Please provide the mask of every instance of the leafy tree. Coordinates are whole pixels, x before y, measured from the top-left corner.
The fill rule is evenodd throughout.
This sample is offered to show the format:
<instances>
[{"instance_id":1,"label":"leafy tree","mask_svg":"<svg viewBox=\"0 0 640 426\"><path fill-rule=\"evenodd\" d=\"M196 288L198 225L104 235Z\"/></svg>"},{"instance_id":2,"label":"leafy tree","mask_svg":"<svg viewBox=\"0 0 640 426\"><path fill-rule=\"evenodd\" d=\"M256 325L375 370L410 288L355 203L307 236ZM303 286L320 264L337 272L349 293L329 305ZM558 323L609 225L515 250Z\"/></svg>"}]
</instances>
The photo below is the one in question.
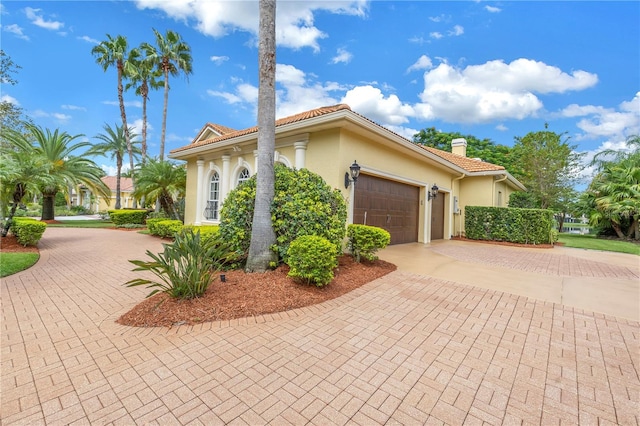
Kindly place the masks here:
<instances>
[{"instance_id":1,"label":"leafy tree","mask_svg":"<svg viewBox=\"0 0 640 426\"><path fill-rule=\"evenodd\" d=\"M518 166L513 160L510 147L496 143L491 140L486 138L481 140L471 135L463 135L458 132L439 132L434 127L421 130L413 136L413 142L422 145L428 146L445 151L450 152L452 148L451 143L453 139L464 138L467 142L467 157L472 158L479 158L487 162L505 167L512 174L518 170Z\"/></svg>"},{"instance_id":2,"label":"leafy tree","mask_svg":"<svg viewBox=\"0 0 640 426\"><path fill-rule=\"evenodd\" d=\"M22 108L15 104L6 100L0 101L0 129L1 129L6 127L23 131L22 124L24 122L32 122L29 118L25 116ZM5 51L0 49L0 84L16 85L18 82L14 76L21 67L13 62L9 55Z\"/></svg>"},{"instance_id":3,"label":"leafy tree","mask_svg":"<svg viewBox=\"0 0 640 426\"><path fill-rule=\"evenodd\" d=\"M510 194L508 205L511 208L523 208L530 209L539 207L536 201L533 196L530 192L517 191Z\"/></svg>"},{"instance_id":4,"label":"leafy tree","mask_svg":"<svg viewBox=\"0 0 640 426\"><path fill-rule=\"evenodd\" d=\"M250 272L263 272L267 270L270 264L276 260L276 254L270 249L276 243L276 236L273 227L270 209L274 198L275 188L274 156L275 144L275 77L276 61L275 30L276 0L260 0L259 5L260 12L259 27L259 83L258 106L258 167L256 187L256 194L249 251L246 266L246 270Z\"/></svg>"},{"instance_id":5,"label":"leafy tree","mask_svg":"<svg viewBox=\"0 0 640 426\"><path fill-rule=\"evenodd\" d=\"M547 130L549 125L545 124L545 131L531 132L523 137L515 137L516 142L512 150L514 161L520 165L520 170L516 171L515 176L526 186L538 203L538 207L543 209L554 208L575 184L577 180L579 168L579 162L582 155L575 152L575 146L569 144L567 139L563 138L564 134L559 134Z\"/></svg>"},{"instance_id":6,"label":"leafy tree","mask_svg":"<svg viewBox=\"0 0 640 426\"><path fill-rule=\"evenodd\" d=\"M166 132L166 123L169 88L169 75L173 76L177 76L182 72L187 76L192 73L192 59L190 46L185 42L179 34L171 30L167 30L164 36L155 29L153 29L156 39L156 47L146 43L141 44L141 49L145 51L147 60L152 64L162 71L164 78L164 102L162 128L160 146L160 160L164 159L165 140Z\"/></svg>"},{"instance_id":7,"label":"leafy tree","mask_svg":"<svg viewBox=\"0 0 640 426\"><path fill-rule=\"evenodd\" d=\"M595 156L592 165L596 166L599 171L590 184L585 194L582 198L582 203L591 207L590 221L593 225L605 228L612 228L619 238L627 238L640 239L639 221L640 217L640 136L632 136L626 140L626 149L616 151L610 150L604 151Z\"/></svg>"},{"instance_id":8,"label":"leafy tree","mask_svg":"<svg viewBox=\"0 0 640 426\"><path fill-rule=\"evenodd\" d=\"M119 105L125 137L130 164L130 170L134 171L134 157L133 148L131 141L124 103L123 93L124 89L123 84L123 79L132 74L133 62L129 60L130 53L128 49L128 43L126 37L119 35L114 38L107 33L107 40L102 42L93 48L91 52L96 58L96 62L102 67L105 72L111 67L115 66L117 71L117 88Z\"/></svg>"},{"instance_id":9,"label":"leafy tree","mask_svg":"<svg viewBox=\"0 0 640 426\"><path fill-rule=\"evenodd\" d=\"M159 200L160 206L167 216L174 219L183 220L175 205L178 199L184 198L186 187L186 170L184 166L175 164L172 162L150 158L148 162L141 166L136 173L137 178L133 196L137 198L145 197L150 203Z\"/></svg>"},{"instance_id":10,"label":"leafy tree","mask_svg":"<svg viewBox=\"0 0 640 426\"><path fill-rule=\"evenodd\" d=\"M142 98L142 136L141 147L142 163L146 163L147 151L147 102L149 99L149 93L150 89L156 90L164 86L164 82L158 79L162 74L161 70L154 69L152 62L142 56L143 48L132 49L129 55L129 60L133 66L130 69L129 82L124 89L128 90L133 88L136 94Z\"/></svg>"},{"instance_id":11,"label":"leafy tree","mask_svg":"<svg viewBox=\"0 0 640 426\"><path fill-rule=\"evenodd\" d=\"M92 145L90 149L86 152L86 155L95 155L108 156L108 158L116 160L116 198L115 209L121 209L121 171L125 154L128 150L125 133L122 126L115 125L115 129L106 123L103 127L106 132L95 136L95 138L103 141ZM141 150L137 146L136 142L132 142L132 153L136 158L141 154ZM131 133L130 129L130 137L133 139L138 135Z\"/></svg>"}]
</instances>

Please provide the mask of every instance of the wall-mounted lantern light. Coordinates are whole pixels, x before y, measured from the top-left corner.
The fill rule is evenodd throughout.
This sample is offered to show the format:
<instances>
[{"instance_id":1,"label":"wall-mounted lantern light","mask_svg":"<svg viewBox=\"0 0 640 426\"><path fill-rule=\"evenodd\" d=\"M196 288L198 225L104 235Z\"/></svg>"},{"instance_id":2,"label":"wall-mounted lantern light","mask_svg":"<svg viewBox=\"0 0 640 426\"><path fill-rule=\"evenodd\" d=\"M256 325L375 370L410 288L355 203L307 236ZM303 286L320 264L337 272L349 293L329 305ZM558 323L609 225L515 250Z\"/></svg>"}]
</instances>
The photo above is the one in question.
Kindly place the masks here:
<instances>
[{"instance_id":1,"label":"wall-mounted lantern light","mask_svg":"<svg viewBox=\"0 0 640 426\"><path fill-rule=\"evenodd\" d=\"M347 189L352 181L355 186L355 184L359 176L360 171L361 167L359 166L355 160L354 160L353 164L349 167L350 171L350 172L345 173L345 189L346 187Z\"/></svg>"},{"instance_id":2,"label":"wall-mounted lantern light","mask_svg":"<svg viewBox=\"0 0 640 426\"><path fill-rule=\"evenodd\" d=\"M438 187L436 184L434 184L431 189L428 193L428 201L436 198L438 193L439 188Z\"/></svg>"}]
</instances>

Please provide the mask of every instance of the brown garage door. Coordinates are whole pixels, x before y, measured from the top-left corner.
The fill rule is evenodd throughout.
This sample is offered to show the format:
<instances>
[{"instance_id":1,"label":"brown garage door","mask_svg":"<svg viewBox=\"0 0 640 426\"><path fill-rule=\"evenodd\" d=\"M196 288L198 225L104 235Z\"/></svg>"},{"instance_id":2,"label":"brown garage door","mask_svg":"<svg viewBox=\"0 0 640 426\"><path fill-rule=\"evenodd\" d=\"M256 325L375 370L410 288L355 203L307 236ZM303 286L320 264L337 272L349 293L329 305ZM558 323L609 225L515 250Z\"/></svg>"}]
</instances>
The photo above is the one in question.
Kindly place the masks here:
<instances>
[{"instance_id":1,"label":"brown garage door","mask_svg":"<svg viewBox=\"0 0 640 426\"><path fill-rule=\"evenodd\" d=\"M418 241L419 205L419 187L367 175L362 175L358 178L355 188L354 211L354 223L380 227L391 233L391 244L398 244Z\"/></svg>"}]
</instances>

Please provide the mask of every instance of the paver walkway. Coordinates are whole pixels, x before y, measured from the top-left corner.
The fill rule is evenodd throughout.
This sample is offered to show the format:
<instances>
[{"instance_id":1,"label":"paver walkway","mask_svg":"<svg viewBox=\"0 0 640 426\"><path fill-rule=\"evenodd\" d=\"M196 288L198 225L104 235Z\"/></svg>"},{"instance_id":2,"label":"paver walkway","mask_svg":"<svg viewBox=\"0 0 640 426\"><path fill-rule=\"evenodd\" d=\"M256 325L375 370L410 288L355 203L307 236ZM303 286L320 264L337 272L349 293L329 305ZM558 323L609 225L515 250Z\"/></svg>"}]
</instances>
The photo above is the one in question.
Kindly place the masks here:
<instances>
[{"instance_id":1,"label":"paver walkway","mask_svg":"<svg viewBox=\"0 0 640 426\"><path fill-rule=\"evenodd\" d=\"M32 269L1 280L1 424L318 424L522 424L556 424L560 421L573 424L638 424L640 396L640 326L638 322L540 300L401 271L397 271L336 300L302 309L254 318L173 328L127 328L113 321L143 298L147 290L120 286L135 275L126 259L143 259L145 250L160 251L160 241L132 232L92 229L75 230L48 228L41 243L41 261Z\"/></svg>"}]
</instances>

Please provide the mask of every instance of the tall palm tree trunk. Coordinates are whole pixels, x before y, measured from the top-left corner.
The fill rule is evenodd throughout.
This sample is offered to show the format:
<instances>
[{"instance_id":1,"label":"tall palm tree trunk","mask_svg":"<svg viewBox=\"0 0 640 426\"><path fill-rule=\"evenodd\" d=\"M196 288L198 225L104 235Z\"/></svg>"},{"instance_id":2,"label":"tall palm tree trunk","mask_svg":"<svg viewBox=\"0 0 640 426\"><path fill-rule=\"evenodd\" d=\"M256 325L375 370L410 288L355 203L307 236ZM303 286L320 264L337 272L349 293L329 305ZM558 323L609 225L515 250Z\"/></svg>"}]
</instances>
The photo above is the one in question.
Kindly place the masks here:
<instances>
[{"instance_id":1,"label":"tall palm tree trunk","mask_svg":"<svg viewBox=\"0 0 640 426\"><path fill-rule=\"evenodd\" d=\"M258 133L258 166L256 188L256 195L250 245L246 268L250 272L263 272L267 270L270 263L276 259L276 253L270 249L277 240L273 229L270 210L275 190L275 179L273 159L275 147L275 77L276 61L275 38L275 20L276 0L260 0L259 59Z\"/></svg>"},{"instance_id":2,"label":"tall palm tree trunk","mask_svg":"<svg viewBox=\"0 0 640 426\"><path fill-rule=\"evenodd\" d=\"M166 127L167 115L168 103L169 85L168 81L169 75L169 71L168 64L163 64L164 76L164 99L163 114L161 134L160 149L160 160L162 161L164 158Z\"/></svg>"},{"instance_id":3,"label":"tall palm tree trunk","mask_svg":"<svg viewBox=\"0 0 640 426\"><path fill-rule=\"evenodd\" d=\"M134 160L132 146L130 138L130 134L126 116L123 95L124 88L122 83L123 75L123 66L122 61L118 61L117 67L118 77L118 97L121 116L129 158L131 177L132 181L135 182L134 169ZM138 204L134 198L133 203L133 207L136 208Z\"/></svg>"},{"instance_id":4,"label":"tall palm tree trunk","mask_svg":"<svg viewBox=\"0 0 640 426\"><path fill-rule=\"evenodd\" d=\"M118 155L117 161L116 184L116 198L115 209L117 210L121 209L121 176L122 162L122 158Z\"/></svg>"},{"instance_id":5,"label":"tall palm tree trunk","mask_svg":"<svg viewBox=\"0 0 640 426\"><path fill-rule=\"evenodd\" d=\"M55 220L55 197L57 192L52 193L43 193L43 208L42 213L41 220Z\"/></svg>"},{"instance_id":6,"label":"tall palm tree trunk","mask_svg":"<svg viewBox=\"0 0 640 426\"><path fill-rule=\"evenodd\" d=\"M13 221L14 216L18 206L24 197L26 193L26 189L24 183L18 183L15 187L12 197L12 205L1 232L1 237L6 237L11 226Z\"/></svg>"}]
</instances>

